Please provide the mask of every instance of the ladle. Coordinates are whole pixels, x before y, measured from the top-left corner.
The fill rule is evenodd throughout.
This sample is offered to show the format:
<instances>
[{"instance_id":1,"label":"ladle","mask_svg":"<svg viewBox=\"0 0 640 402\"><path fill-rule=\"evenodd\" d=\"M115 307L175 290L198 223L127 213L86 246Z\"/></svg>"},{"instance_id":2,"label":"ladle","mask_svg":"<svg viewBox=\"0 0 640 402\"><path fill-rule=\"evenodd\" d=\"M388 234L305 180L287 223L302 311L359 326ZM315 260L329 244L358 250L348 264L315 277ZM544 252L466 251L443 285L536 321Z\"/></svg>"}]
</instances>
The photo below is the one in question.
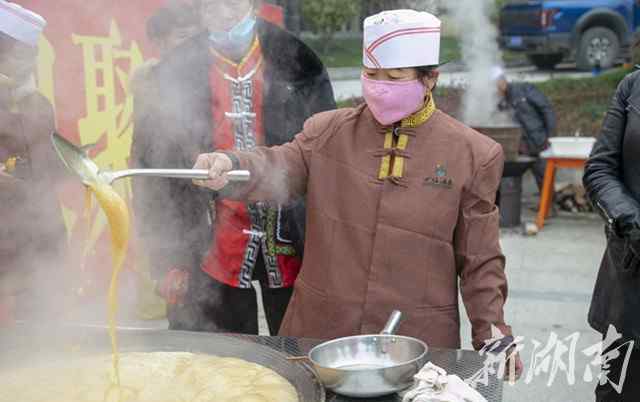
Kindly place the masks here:
<instances>
[{"instance_id":1,"label":"ladle","mask_svg":"<svg viewBox=\"0 0 640 402\"><path fill-rule=\"evenodd\" d=\"M206 180L210 177L208 170L202 169L131 169L115 171L107 171L101 170L93 160L89 158L86 151L86 147L81 148L72 143L57 133L53 133L51 137L53 145L58 155L68 169L80 176L84 183L96 182L98 181L110 184L119 179L132 176L172 178L198 180ZM227 172L227 177L230 182L247 182L250 178L250 172L245 170L235 170Z\"/></svg>"}]
</instances>

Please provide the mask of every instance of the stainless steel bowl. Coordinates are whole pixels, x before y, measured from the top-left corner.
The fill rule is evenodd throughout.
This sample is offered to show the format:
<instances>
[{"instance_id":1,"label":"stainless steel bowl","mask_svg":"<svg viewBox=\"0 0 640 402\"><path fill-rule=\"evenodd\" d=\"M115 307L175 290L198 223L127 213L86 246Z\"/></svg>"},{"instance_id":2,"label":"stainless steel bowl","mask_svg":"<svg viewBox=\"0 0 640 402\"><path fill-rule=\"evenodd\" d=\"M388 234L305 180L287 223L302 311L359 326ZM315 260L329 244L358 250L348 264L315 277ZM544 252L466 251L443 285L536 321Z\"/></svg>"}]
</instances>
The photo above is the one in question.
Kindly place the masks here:
<instances>
[{"instance_id":1,"label":"stainless steel bowl","mask_svg":"<svg viewBox=\"0 0 640 402\"><path fill-rule=\"evenodd\" d=\"M395 393L403 390L413 385L414 381L413 376L425 365L428 348L425 343L415 338L393 335L401 316L400 312L395 311L381 334L346 337L327 342L317 346L309 352L308 358L325 387L338 394L360 398L371 398Z\"/></svg>"},{"instance_id":2,"label":"stainless steel bowl","mask_svg":"<svg viewBox=\"0 0 640 402\"><path fill-rule=\"evenodd\" d=\"M391 335L370 335L344 338L322 344L311 350L309 357L321 380L327 388L339 394L354 397L376 397L394 393L410 387L414 382L413 376L426 364L427 345L421 341L413 338Z\"/></svg>"}]
</instances>

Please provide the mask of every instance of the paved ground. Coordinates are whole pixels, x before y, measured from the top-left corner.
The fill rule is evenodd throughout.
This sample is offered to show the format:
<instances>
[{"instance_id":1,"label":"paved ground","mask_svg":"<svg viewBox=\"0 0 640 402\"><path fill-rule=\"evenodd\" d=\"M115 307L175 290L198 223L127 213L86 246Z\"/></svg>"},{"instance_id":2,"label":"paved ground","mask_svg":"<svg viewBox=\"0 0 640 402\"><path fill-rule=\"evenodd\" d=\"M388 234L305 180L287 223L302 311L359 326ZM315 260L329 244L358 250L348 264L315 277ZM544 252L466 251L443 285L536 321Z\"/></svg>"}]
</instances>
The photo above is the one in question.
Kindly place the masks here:
<instances>
[{"instance_id":1,"label":"paved ground","mask_svg":"<svg viewBox=\"0 0 640 402\"><path fill-rule=\"evenodd\" d=\"M593 359L583 354L583 350L599 342L600 336L588 326L586 320L590 299L599 263L605 246L601 220L596 216L574 216L560 213L560 217L551 220L537 237L524 237L513 231L504 231L501 240L507 260L507 273L510 289L506 312L507 319L516 334L525 337L522 356L530 376L513 386L506 385L504 401L509 402L584 402L593 400L594 383L588 383L583 380L586 368ZM562 348L552 348L550 354L539 354L547 346L553 333L570 349L572 336L578 337L575 353L562 353L556 363L567 365L567 372L560 370L556 376L551 375L554 354ZM535 186L531 177L527 177L525 188L525 197L531 206L534 199ZM550 356L550 366L545 371L542 356ZM573 174L565 171L564 179L573 179ZM567 374L573 372L575 376L574 382L569 381ZM533 213L527 210L528 219L533 220ZM466 324L464 332L469 333L469 326ZM573 369L571 357L575 357ZM533 375L537 369L540 375ZM539 358L533 359L537 352ZM539 347L534 346L537 340ZM594 373L599 371L596 367Z\"/></svg>"},{"instance_id":2,"label":"paved ground","mask_svg":"<svg viewBox=\"0 0 640 402\"><path fill-rule=\"evenodd\" d=\"M511 290L506 310L507 319L517 334L525 337L525 350L521 353L530 375L536 371L531 369L535 354L546 347L553 333L561 340L575 334L579 337L575 359L575 384L571 384L567 378L567 373L560 371L550 386L546 383L553 380L550 369L544 370L537 376L527 377L516 385L506 387L505 401L517 401L582 402L592 400L593 384L586 383L581 379L591 359L583 355L581 351L598 342L600 337L586 323L589 301L604 243L601 233L601 225L599 221L579 219L562 218L554 220L537 238L524 238L516 234L504 234L502 242L508 262L508 277ZM564 353L557 362L570 366L570 353ZM553 355L559 349L553 348L549 356L553 361ZM564 344L569 348L572 343L565 339ZM535 341L540 342L537 351L534 346Z\"/></svg>"},{"instance_id":3,"label":"paved ground","mask_svg":"<svg viewBox=\"0 0 640 402\"><path fill-rule=\"evenodd\" d=\"M564 65L553 71L540 71L531 66L527 66L510 68L506 72L508 79L516 81L541 82L554 78L572 78L589 77L591 73L580 72L570 65ZM332 80L335 96L338 101L361 96L360 69L356 68L341 68L339 69L331 69L329 73ZM465 85L468 73L459 64L451 64L442 67L438 85L445 86L452 86Z\"/></svg>"}]
</instances>

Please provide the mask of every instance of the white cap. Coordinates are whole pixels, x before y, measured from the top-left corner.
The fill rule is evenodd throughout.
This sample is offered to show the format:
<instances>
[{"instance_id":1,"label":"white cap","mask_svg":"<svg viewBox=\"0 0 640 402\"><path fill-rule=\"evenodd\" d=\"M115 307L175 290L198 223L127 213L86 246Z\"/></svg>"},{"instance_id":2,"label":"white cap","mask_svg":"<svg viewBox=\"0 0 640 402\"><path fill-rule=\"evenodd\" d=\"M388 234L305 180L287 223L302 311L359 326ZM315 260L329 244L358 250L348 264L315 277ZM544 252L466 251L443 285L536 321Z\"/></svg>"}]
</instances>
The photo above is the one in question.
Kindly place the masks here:
<instances>
[{"instance_id":1,"label":"white cap","mask_svg":"<svg viewBox=\"0 0 640 402\"><path fill-rule=\"evenodd\" d=\"M380 13L366 18L364 22L364 36L363 65L369 68L403 68L423 66L431 66L440 64L439 56L440 52L441 22L438 18L429 13L412 10L393 10Z\"/></svg>"},{"instance_id":2,"label":"white cap","mask_svg":"<svg viewBox=\"0 0 640 402\"><path fill-rule=\"evenodd\" d=\"M0 31L13 38L30 46L37 47L39 37L46 25L46 20L39 15L16 4L4 0L0 0Z\"/></svg>"},{"instance_id":3,"label":"white cap","mask_svg":"<svg viewBox=\"0 0 640 402\"><path fill-rule=\"evenodd\" d=\"M492 81L497 81L500 79L505 78L505 72L503 68L499 66L493 66L491 70L491 77L490 77Z\"/></svg>"}]
</instances>

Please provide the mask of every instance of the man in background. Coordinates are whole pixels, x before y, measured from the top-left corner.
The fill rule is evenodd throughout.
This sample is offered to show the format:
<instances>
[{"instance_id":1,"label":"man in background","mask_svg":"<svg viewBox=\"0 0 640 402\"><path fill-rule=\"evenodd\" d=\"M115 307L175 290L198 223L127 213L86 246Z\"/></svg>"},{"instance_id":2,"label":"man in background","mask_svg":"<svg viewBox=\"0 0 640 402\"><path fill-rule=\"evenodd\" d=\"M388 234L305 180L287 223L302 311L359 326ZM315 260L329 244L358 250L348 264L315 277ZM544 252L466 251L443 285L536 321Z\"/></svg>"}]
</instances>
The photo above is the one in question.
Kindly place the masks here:
<instances>
[{"instance_id":1,"label":"man in background","mask_svg":"<svg viewBox=\"0 0 640 402\"><path fill-rule=\"evenodd\" d=\"M511 112L515 121L521 126L523 135L521 141L520 154L538 158L532 169L539 191L541 190L546 166L546 160L539 158L541 152L548 148L549 144L548 139L555 134L556 124L556 117L552 105L545 95L531 83L511 83L507 80L503 69L496 66L492 72L492 79L496 84L501 101L498 108L502 111Z\"/></svg>"},{"instance_id":2,"label":"man in background","mask_svg":"<svg viewBox=\"0 0 640 402\"><path fill-rule=\"evenodd\" d=\"M146 27L147 36L157 49L161 58L165 57L174 49L197 34L200 30L198 17L196 11L191 4L179 0L175 0L168 3L166 6L159 9L148 19Z\"/></svg>"},{"instance_id":3,"label":"man in background","mask_svg":"<svg viewBox=\"0 0 640 402\"><path fill-rule=\"evenodd\" d=\"M56 193L56 186L64 173L63 167L53 150L50 140L51 133L55 130L54 111L49 101L37 91L35 77L38 39L46 24L42 17L13 3L0 0L0 320L9 321L15 314L22 317L61 306L55 295L54 276L58 278L64 270L63 261L66 243L66 233Z\"/></svg>"},{"instance_id":4,"label":"man in background","mask_svg":"<svg viewBox=\"0 0 640 402\"><path fill-rule=\"evenodd\" d=\"M134 99L134 127L143 126L145 121L149 116L159 95L157 82L152 79L152 72L155 66L170 55L172 51L188 40L195 36L200 30L199 19L191 4L181 0L172 0L165 6L158 9L146 22L146 31L147 37L157 52L159 59L153 58L149 59L142 65L137 68L132 75L130 86ZM156 319L165 316L167 311L165 303L157 294L156 284L151 277L148 255L143 252L138 254L136 262L139 282L137 294L138 298L137 309L138 316L143 319ZM135 203L135 210L139 211L145 207ZM134 203L142 198L134 198ZM134 157L131 164L135 163Z\"/></svg>"},{"instance_id":5,"label":"man in background","mask_svg":"<svg viewBox=\"0 0 640 402\"><path fill-rule=\"evenodd\" d=\"M327 73L321 61L304 43L285 31L257 17L261 2L253 0L202 0L195 3L205 32L180 46L153 69L152 78L159 91L150 114L136 124L132 158L134 166L142 168L191 168L200 153L216 150L251 149L259 145L274 146L290 141L310 115L336 107ZM217 200L215 193L198 188L187 180L134 180L135 210L138 234L155 276L169 305L168 318L172 329L258 333L257 300L251 281L260 281L270 333L277 333L292 292L292 287L301 266L305 211L302 199L293 205L272 205Z\"/></svg>"},{"instance_id":6,"label":"man in background","mask_svg":"<svg viewBox=\"0 0 640 402\"><path fill-rule=\"evenodd\" d=\"M131 82L131 87L135 97L139 100L145 99L149 100L153 98L153 93L147 93L150 89L148 76L152 68L162 59L166 57L177 47L189 39L195 36L200 30L198 17L192 5L183 1L178 0L174 0L169 2L166 6L160 8L146 21L146 31L147 37L155 49L160 59L153 58L149 59L142 65L136 69L132 75Z\"/></svg>"}]
</instances>

